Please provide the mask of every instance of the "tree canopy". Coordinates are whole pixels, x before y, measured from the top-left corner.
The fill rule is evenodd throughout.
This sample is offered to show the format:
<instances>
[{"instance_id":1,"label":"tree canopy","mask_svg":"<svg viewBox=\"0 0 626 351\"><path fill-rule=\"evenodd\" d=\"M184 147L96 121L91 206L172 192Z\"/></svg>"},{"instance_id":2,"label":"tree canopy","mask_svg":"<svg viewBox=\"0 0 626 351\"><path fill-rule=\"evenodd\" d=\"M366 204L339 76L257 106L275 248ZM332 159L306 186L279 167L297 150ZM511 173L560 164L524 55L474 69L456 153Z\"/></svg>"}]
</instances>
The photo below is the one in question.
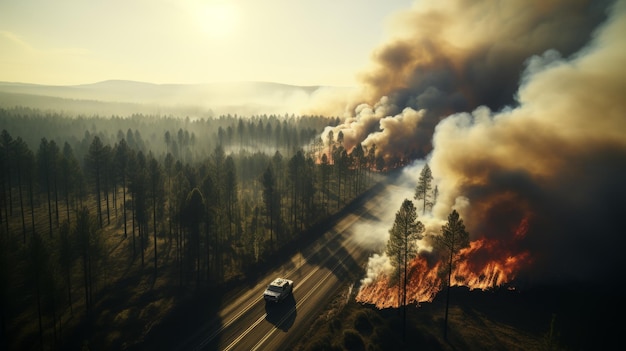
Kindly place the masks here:
<instances>
[{"instance_id":1,"label":"tree canopy","mask_svg":"<svg viewBox=\"0 0 626 351\"><path fill-rule=\"evenodd\" d=\"M416 241L422 238L422 234L424 230L424 226L421 222L417 220L418 217L415 206L411 200L405 199L402 204L400 209L396 213L395 220L392 227L389 232L390 236L386 248L386 253L394 265L398 269L403 269L406 263L417 255L417 245Z\"/></svg>"},{"instance_id":2,"label":"tree canopy","mask_svg":"<svg viewBox=\"0 0 626 351\"><path fill-rule=\"evenodd\" d=\"M414 198L417 200L422 200L423 214L425 214L427 208L432 206L434 203L430 201L431 197L432 184L433 178L431 170L427 162L420 173L417 185L416 185Z\"/></svg>"},{"instance_id":3,"label":"tree canopy","mask_svg":"<svg viewBox=\"0 0 626 351\"><path fill-rule=\"evenodd\" d=\"M69 117L59 114L17 108L10 110L0 108L0 123L3 127L0 137L0 250L11 253L2 258L2 267L9 269L5 275L0 268L0 277L13 277L5 289L0 286L0 314L8 317L7 334L19 336L10 338L9 344L25 343L27 335L46 348L67 339L86 314L97 315L110 299L137 301L136 297L121 294L141 293L141 287L150 285L159 294L175 285L183 287L192 283L200 290L225 284L255 271L255 266L274 259L275 253L286 245L317 233L310 228L332 216L374 184L372 156L375 150L361 145L349 150L340 145L340 135L330 138L327 150L317 130L340 121L317 116L253 116L248 119L226 116L210 120L138 115L126 117L112 116ZM19 273L26 271L30 258L26 253L35 235L50 252L49 269L53 272L42 285L61 292L41 291L43 339L36 337L37 326L36 305L31 303L37 294ZM134 291L110 289L120 282L125 286L139 286ZM95 325L88 333L97 333L113 325ZM12 323L12 320L34 320L33 325ZM154 263L154 270L145 270L145 260ZM46 300L53 297L55 301L54 309ZM124 320L115 326L123 329ZM1 307L15 305L9 311Z\"/></svg>"}]
</instances>

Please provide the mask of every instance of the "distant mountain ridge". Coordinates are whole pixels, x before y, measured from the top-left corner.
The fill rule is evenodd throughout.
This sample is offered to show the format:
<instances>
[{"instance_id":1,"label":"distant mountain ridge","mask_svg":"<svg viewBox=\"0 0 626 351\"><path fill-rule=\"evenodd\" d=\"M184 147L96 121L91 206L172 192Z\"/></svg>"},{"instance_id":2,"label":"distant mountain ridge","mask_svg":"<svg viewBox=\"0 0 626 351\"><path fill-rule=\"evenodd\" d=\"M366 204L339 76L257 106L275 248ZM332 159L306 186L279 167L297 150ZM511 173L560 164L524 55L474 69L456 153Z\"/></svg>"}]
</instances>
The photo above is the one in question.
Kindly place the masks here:
<instances>
[{"instance_id":1,"label":"distant mountain ridge","mask_svg":"<svg viewBox=\"0 0 626 351\"><path fill-rule=\"evenodd\" d=\"M275 113L299 113L298 109L309 101L321 89L342 89L334 87L314 86L299 86L269 82L222 82L199 84L159 84L127 80L107 80L95 83L75 85L47 85L13 82L0 82L0 106L7 107L17 105L40 108L45 107L45 101L57 101L53 105L68 106L68 110L80 100L83 107L86 101L131 106L135 106L129 112L135 113L142 109L174 112L178 109L209 112L213 114L234 113L240 114ZM55 98L64 100L49 100ZM104 108L102 104L98 108Z\"/></svg>"},{"instance_id":2,"label":"distant mountain ridge","mask_svg":"<svg viewBox=\"0 0 626 351\"><path fill-rule=\"evenodd\" d=\"M159 84L128 80L108 80L94 83L75 85L49 85L13 82L0 82L0 91L5 92L36 95L41 95L64 98L124 102L139 102L136 100L149 100L166 96L178 95L183 93L198 95L215 95L219 96L236 93L246 96L253 94L263 95L272 92L290 93L298 91L310 94L317 90L321 86L299 86L269 82L226 82L195 84Z\"/></svg>"}]
</instances>

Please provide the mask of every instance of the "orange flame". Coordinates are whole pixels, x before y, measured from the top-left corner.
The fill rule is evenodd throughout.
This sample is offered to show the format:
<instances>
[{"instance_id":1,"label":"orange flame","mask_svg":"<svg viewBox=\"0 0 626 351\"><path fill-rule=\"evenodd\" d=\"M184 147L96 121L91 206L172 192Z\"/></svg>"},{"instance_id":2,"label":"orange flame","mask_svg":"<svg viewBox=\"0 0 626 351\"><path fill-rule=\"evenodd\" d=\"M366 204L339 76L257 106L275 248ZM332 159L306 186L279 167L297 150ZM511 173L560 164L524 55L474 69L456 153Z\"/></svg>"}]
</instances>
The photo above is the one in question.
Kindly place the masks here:
<instances>
[{"instance_id":1,"label":"orange flame","mask_svg":"<svg viewBox=\"0 0 626 351\"><path fill-rule=\"evenodd\" d=\"M407 303L417 303L427 301L432 301L439 290L440 290L441 280L438 274L439 262L433 267L428 267L428 263L426 259L418 255L416 258L409 262L409 266L407 272L408 279L407 284ZM362 286L356 297L357 302L374 304L378 309L394 307L400 306L402 301L401 292L401 284L393 284L391 278L382 272L377 279L370 284Z\"/></svg>"},{"instance_id":2,"label":"orange flame","mask_svg":"<svg viewBox=\"0 0 626 351\"><path fill-rule=\"evenodd\" d=\"M528 251L514 252L507 248L508 244L504 241L483 238L471 242L469 247L460 251L455 260L456 264L451 275L451 286L466 286L472 289L479 289L483 290L503 285L512 281L521 268L531 263L531 255ZM430 266L424 256L418 256L408 263L407 304L418 304L422 302L431 302L442 288L446 285L448 268L444 261L438 261ZM402 284L397 284L387 274L381 273L372 283L361 286L356 298L357 302L375 305L378 309L387 308L398 308L402 303ZM514 233L514 242L524 237L528 229L528 222L525 218Z\"/></svg>"},{"instance_id":3,"label":"orange flame","mask_svg":"<svg viewBox=\"0 0 626 351\"><path fill-rule=\"evenodd\" d=\"M479 289L483 290L500 286L513 280L520 268L530 262L530 254L526 251L520 253L514 254L503 249L497 240L488 241L485 239L480 239L470 243L470 247L462 250L459 255L467 259L458 262L453 272L451 285L455 286L466 286L472 289ZM475 262L477 257L480 258L490 258L485 262Z\"/></svg>"},{"instance_id":4,"label":"orange flame","mask_svg":"<svg viewBox=\"0 0 626 351\"><path fill-rule=\"evenodd\" d=\"M411 261L410 260L407 274L408 278L407 285L407 304L416 303L428 301L432 301L441 288L441 278L438 273L440 264L438 261L433 267L428 267L428 262L423 256L418 256ZM395 308L401 306L401 284L392 284L392 279L382 272L377 279L377 280L367 285L362 286L356 297L356 302L373 304L378 308Z\"/></svg>"},{"instance_id":5,"label":"orange flame","mask_svg":"<svg viewBox=\"0 0 626 351\"><path fill-rule=\"evenodd\" d=\"M526 218L523 218L515 232L515 238L518 239L524 238L526 236L529 226L529 221L528 217L524 217Z\"/></svg>"}]
</instances>

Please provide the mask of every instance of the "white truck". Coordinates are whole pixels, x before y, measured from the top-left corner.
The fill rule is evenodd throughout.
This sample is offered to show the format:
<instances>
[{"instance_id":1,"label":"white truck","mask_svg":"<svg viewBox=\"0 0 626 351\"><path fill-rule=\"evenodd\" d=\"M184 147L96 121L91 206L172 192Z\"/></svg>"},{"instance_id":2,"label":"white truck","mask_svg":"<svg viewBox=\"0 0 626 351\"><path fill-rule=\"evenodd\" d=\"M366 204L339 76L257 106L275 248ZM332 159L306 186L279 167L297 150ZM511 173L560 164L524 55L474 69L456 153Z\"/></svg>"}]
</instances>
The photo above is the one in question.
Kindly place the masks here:
<instances>
[{"instance_id":1,"label":"white truck","mask_svg":"<svg viewBox=\"0 0 626 351\"><path fill-rule=\"evenodd\" d=\"M293 289L293 281L283 278L276 278L269 284L263 294L265 301L270 302L278 302L283 300L291 294Z\"/></svg>"}]
</instances>

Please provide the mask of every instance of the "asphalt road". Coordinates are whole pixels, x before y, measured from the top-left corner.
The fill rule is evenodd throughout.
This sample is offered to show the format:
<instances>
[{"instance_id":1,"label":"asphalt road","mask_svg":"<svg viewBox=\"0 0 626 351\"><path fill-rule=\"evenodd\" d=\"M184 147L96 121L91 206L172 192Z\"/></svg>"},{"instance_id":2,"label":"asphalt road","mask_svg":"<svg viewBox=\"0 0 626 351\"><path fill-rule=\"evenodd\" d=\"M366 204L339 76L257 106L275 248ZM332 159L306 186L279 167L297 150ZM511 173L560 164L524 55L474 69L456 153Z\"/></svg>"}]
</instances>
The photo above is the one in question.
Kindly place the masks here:
<instances>
[{"instance_id":1,"label":"asphalt road","mask_svg":"<svg viewBox=\"0 0 626 351\"><path fill-rule=\"evenodd\" d=\"M351 212L338 220L334 226L307 248L286 259L284 265L268 274L255 286L228 299L215 320L211 321L192 337L181 344L178 350L247 350L285 350L307 330L329 302L347 282L357 283L362 277L362 271L370 254L372 235L379 235L373 228L384 227L391 228L393 218L389 219L390 208L397 210L401 204L394 195L407 190L393 186L386 186ZM294 281L293 295L278 304L267 304L261 297L268 283L277 277L283 277ZM372 228L372 233L362 233Z\"/></svg>"}]
</instances>

